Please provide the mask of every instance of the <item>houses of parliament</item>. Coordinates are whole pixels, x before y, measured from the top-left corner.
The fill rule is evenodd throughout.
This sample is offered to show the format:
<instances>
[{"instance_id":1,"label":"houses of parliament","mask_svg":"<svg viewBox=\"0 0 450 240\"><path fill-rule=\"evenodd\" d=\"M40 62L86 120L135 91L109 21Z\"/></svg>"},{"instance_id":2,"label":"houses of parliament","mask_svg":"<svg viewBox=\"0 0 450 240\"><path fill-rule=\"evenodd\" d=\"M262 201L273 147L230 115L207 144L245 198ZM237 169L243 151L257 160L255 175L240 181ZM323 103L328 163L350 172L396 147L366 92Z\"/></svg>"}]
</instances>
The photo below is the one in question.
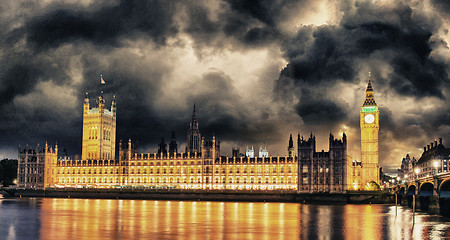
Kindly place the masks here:
<instances>
[{"instance_id":1,"label":"houses of parliament","mask_svg":"<svg viewBox=\"0 0 450 240\"><path fill-rule=\"evenodd\" d=\"M370 76L365 99L361 112L361 141L362 155L360 163L348 161L347 150L347 137L344 133L340 140L329 134L329 151L316 151L316 137L311 133L307 138L298 134L296 148L291 133L287 146L287 156L246 156L235 154L231 157L220 155L220 143L214 135L210 140L201 136L195 105L187 134L185 151L179 151L174 131L168 145L162 140L156 153L140 153L131 139L126 142L118 141L118 155L116 159L116 98L112 100L110 109L106 108L103 92L97 99L95 106L91 106L88 95L84 98L83 113L82 156L80 160L71 159L66 156L58 158L58 146L51 147L46 143L42 147L19 149L18 187L39 189L59 187L76 188L121 188L125 187L150 188L202 189L257 190L292 190L301 193L318 193L322 192L337 193L345 192L349 189L362 189L365 184L371 181L378 182L378 109L375 103Z\"/></svg>"}]
</instances>

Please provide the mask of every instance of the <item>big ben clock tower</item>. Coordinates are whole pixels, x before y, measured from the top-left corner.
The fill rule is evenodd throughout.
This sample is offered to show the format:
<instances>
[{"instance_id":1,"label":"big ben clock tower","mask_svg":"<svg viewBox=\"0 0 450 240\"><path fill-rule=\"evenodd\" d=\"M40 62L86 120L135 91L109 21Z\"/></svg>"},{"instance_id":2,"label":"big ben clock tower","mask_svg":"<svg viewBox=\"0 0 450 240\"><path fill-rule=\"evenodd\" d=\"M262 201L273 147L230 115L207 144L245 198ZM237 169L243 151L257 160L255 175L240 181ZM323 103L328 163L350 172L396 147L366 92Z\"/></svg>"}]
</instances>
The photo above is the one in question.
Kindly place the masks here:
<instances>
[{"instance_id":1,"label":"big ben clock tower","mask_svg":"<svg viewBox=\"0 0 450 240\"><path fill-rule=\"evenodd\" d=\"M369 70L369 79L367 88L365 92L365 100L362 106L360 114L361 142L361 187L365 188L369 187L368 183L373 181L379 184L379 164L378 151L379 147L378 145L379 137L378 139L379 127L379 110L375 101L374 96L374 91L372 87L370 77L371 74Z\"/></svg>"}]
</instances>

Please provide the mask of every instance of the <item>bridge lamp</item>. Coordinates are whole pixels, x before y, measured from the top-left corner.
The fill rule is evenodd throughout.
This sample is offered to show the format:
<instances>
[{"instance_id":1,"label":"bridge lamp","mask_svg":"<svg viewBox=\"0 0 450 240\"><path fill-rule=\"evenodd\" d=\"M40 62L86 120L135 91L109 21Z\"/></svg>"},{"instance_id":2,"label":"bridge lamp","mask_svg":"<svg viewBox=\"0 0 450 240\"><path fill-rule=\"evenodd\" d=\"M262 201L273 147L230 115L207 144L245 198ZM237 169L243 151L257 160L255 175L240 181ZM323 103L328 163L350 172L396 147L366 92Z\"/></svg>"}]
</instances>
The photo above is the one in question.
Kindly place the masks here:
<instances>
[{"instance_id":1,"label":"bridge lamp","mask_svg":"<svg viewBox=\"0 0 450 240\"><path fill-rule=\"evenodd\" d=\"M439 163L436 159L433 163L435 168L438 168L439 167Z\"/></svg>"},{"instance_id":2,"label":"bridge lamp","mask_svg":"<svg viewBox=\"0 0 450 240\"><path fill-rule=\"evenodd\" d=\"M437 174L439 165L440 165L438 160L434 160L433 164L435 168L435 174Z\"/></svg>"},{"instance_id":3,"label":"bridge lamp","mask_svg":"<svg viewBox=\"0 0 450 240\"><path fill-rule=\"evenodd\" d=\"M404 175L404 179L407 179L408 177L408 175Z\"/></svg>"}]
</instances>

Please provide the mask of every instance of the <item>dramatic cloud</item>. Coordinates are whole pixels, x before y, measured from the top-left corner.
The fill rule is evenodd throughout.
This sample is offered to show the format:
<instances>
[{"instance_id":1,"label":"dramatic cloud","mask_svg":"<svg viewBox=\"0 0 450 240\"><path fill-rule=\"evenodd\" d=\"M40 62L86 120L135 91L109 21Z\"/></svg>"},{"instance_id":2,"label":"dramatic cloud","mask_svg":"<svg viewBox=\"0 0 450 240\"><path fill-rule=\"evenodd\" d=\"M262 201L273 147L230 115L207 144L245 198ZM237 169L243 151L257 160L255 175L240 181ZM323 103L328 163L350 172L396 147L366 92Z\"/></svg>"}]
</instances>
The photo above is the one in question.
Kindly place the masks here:
<instances>
[{"instance_id":1,"label":"dramatic cloud","mask_svg":"<svg viewBox=\"0 0 450 240\"><path fill-rule=\"evenodd\" d=\"M209 138L214 134L222 143L222 154L229 154L232 146L267 146L271 155L285 155L289 133L307 135L312 132L317 135L318 150L327 149L327 138L330 131L337 136L345 131L349 139L349 155L359 160L359 111L363 100L369 69L371 70L376 100L380 107L380 159L382 166L391 171L398 167L400 158L409 152L417 158L423 145L438 137L450 140L449 91L449 4L445 1L434 0L372 1L289 0L263 1L72 1L9 1L0 7L0 122L0 155L13 158L18 144L58 143L61 149L67 148L70 155L81 154L82 102L87 91L93 106L100 91L99 81L101 73L107 83L102 87L108 106L114 94L118 100L117 139L138 141L141 151L154 152L162 136L168 139L172 130L176 131L180 151L184 148L187 129L195 102L202 135Z\"/></svg>"}]
</instances>

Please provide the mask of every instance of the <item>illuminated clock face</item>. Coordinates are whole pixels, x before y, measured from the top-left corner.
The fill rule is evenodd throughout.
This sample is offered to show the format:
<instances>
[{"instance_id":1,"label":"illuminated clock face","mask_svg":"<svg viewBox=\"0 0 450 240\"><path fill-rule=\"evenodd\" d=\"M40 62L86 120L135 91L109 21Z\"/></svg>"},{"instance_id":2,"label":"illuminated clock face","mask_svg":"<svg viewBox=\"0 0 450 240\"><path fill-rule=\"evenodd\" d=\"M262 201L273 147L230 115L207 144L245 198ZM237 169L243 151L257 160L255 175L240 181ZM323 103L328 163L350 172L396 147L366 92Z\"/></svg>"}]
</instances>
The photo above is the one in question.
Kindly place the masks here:
<instances>
[{"instance_id":1,"label":"illuminated clock face","mask_svg":"<svg viewBox=\"0 0 450 240\"><path fill-rule=\"evenodd\" d=\"M369 123L373 123L375 119L374 116L375 115L369 114L365 116L365 122L371 124Z\"/></svg>"}]
</instances>

